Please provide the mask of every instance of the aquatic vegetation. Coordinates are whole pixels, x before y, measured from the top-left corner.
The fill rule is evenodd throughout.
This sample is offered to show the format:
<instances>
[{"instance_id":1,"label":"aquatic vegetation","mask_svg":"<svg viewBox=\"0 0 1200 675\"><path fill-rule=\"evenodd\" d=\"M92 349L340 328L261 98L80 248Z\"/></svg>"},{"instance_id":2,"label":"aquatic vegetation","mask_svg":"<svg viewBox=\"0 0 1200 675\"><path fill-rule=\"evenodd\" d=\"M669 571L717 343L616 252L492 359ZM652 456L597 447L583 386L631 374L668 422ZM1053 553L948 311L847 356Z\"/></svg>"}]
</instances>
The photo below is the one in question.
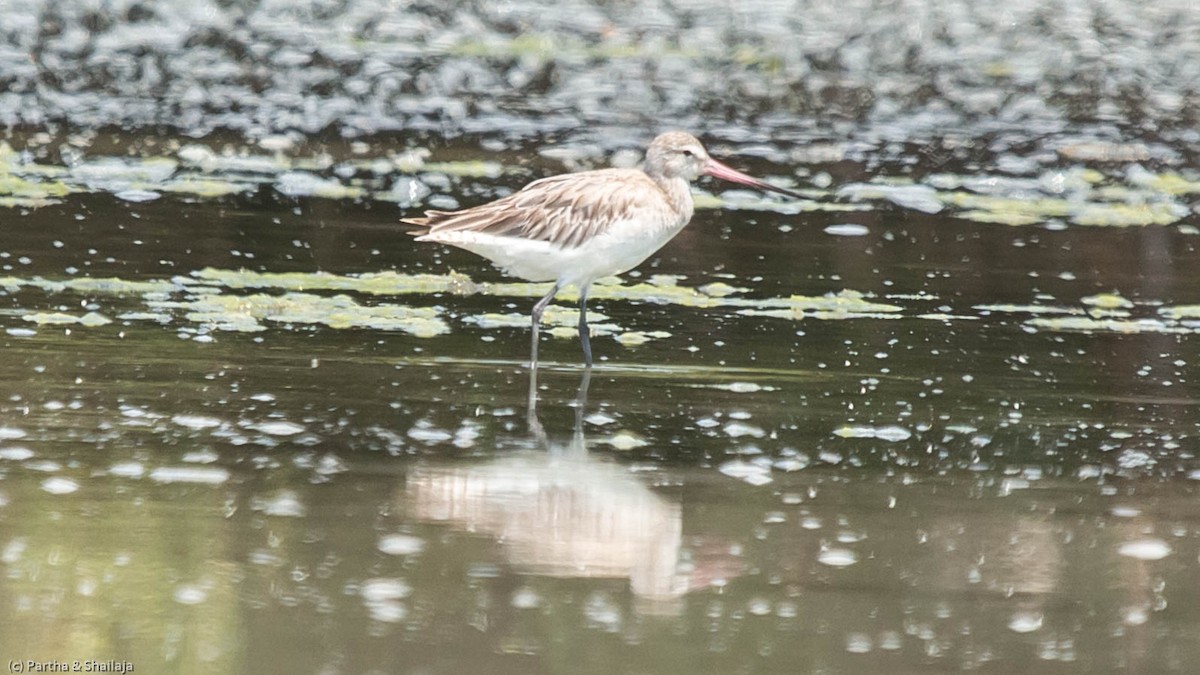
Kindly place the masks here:
<instances>
[{"instance_id":1,"label":"aquatic vegetation","mask_svg":"<svg viewBox=\"0 0 1200 675\"><path fill-rule=\"evenodd\" d=\"M1200 311L1193 305L1159 306L1157 302L1144 301L1134 302L1116 293L1101 293L1080 298L1080 306L1042 305L1033 304L1021 305L1012 304L978 305L973 308L986 315L994 312L1018 315L1032 315L1022 322L1028 326L1042 330L1071 332L1136 334L1141 333L1159 333L1172 334L1200 332L1200 327L1190 320L1200 317ZM1155 307L1157 316L1135 316L1142 307Z\"/></svg>"},{"instance_id":2,"label":"aquatic vegetation","mask_svg":"<svg viewBox=\"0 0 1200 675\"><path fill-rule=\"evenodd\" d=\"M263 155L224 153L219 154L206 146L195 144L184 145L175 153L183 164L198 169L204 173L242 173L271 175L283 172L293 168L290 160L282 155Z\"/></svg>"},{"instance_id":3,"label":"aquatic vegetation","mask_svg":"<svg viewBox=\"0 0 1200 675\"><path fill-rule=\"evenodd\" d=\"M936 214L944 209L943 199L933 187L917 184L894 184L885 179L876 182L847 184L838 191L838 195L857 201L872 200L885 200L902 207L930 214Z\"/></svg>"},{"instance_id":4,"label":"aquatic vegetation","mask_svg":"<svg viewBox=\"0 0 1200 675\"><path fill-rule=\"evenodd\" d=\"M112 192L133 188L143 188L161 183L174 175L179 165L176 160L166 157L127 158L123 157L97 157L79 163L69 169L67 176L71 181L92 190L100 190Z\"/></svg>"},{"instance_id":5,"label":"aquatic vegetation","mask_svg":"<svg viewBox=\"0 0 1200 675\"><path fill-rule=\"evenodd\" d=\"M453 176L475 178L498 178L504 171L504 166L498 162L481 160L464 160L466 161L427 162L420 166L421 172L441 173Z\"/></svg>"},{"instance_id":6,"label":"aquatic vegetation","mask_svg":"<svg viewBox=\"0 0 1200 675\"><path fill-rule=\"evenodd\" d=\"M276 190L290 197L319 197L329 199L359 199L368 193L364 188L344 184L339 180L331 178L324 178L311 173L300 171L288 171L279 175L275 183Z\"/></svg>"},{"instance_id":7,"label":"aquatic vegetation","mask_svg":"<svg viewBox=\"0 0 1200 675\"><path fill-rule=\"evenodd\" d=\"M629 331L616 336L616 341L627 346L634 346L641 345L656 339L662 339L671 337L671 333L664 331Z\"/></svg>"},{"instance_id":8,"label":"aquatic vegetation","mask_svg":"<svg viewBox=\"0 0 1200 675\"><path fill-rule=\"evenodd\" d=\"M170 280L135 281L117 278L102 278L80 277L57 280L51 280L40 277L24 278L9 276L0 278L0 287L12 292L24 288L35 288L51 293L70 291L85 294L115 295L120 296L175 292L184 289L182 285Z\"/></svg>"},{"instance_id":9,"label":"aquatic vegetation","mask_svg":"<svg viewBox=\"0 0 1200 675\"><path fill-rule=\"evenodd\" d=\"M726 300L729 305L746 308L738 310L738 314L749 316L764 316L788 319L800 319L807 317L823 319L870 318L892 319L902 317L903 308L897 305L877 302L868 299L863 293L850 290L845 290L838 293L833 293L822 296L806 296L794 295L787 298L752 300L733 298Z\"/></svg>"},{"instance_id":10,"label":"aquatic vegetation","mask_svg":"<svg viewBox=\"0 0 1200 675\"><path fill-rule=\"evenodd\" d=\"M56 203L73 190L68 184L54 179L66 170L60 167L39 167L44 170L23 170L27 167L22 162L19 154L6 142L0 140L0 207L21 207L34 208Z\"/></svg>"},{"instance_id":11,"label":"aquatic vegetation","mask_svg":"<svg viewBox=\"0 0 1200 675\"><path fill-rule=\"evenodd\" d=\"M1056 317L1052 318L1036 318L1028 320L1027 324L1036 328L1061 331L1123 333L1127 334L1140 333L1189 333L1200 332L1200 329L1190 328L1162 320L1149 318L1128 320L1123 319L1080 317Z\"/></svg>"},{"instance_id":12,"label":"aquatic vegetation","mask_svg":"<svg viewBox=\"0 0 1200 675\"><path fill-rule=\"evenodd\" d=\"M982 313L998 312L1020 314L1083 314L1084 310L1080 308L1045 305L1023 304L995 304L993 305L977 305L972 308Z\"/></svg>"},{"instance_id":13,"label":"aquatic vegetation","mask_svg":"<svg viewBox=\"0 0 1200 675\"><path fill-rule=\"evenodd\" d=\"M924 183L902 184L884 175L871 182L843 186L838 194L856 201L889 201L902 207L927 213L938 213L945 207L951 208L955 217L973 221L1021 226L1059 220L1082 226L1129 226L1174 224L1189 213L1188 208L1177 200L1178 196L1200 192L1200 181L1192 180L1175 173L1154 174L1140 167L1109 173L1082 166L1050 171L1034 177L1015 178L1011 176L938 174L927 177Z\"/></svg>"},{"instance_id":14,"label":"aquatic vegetation","mask_svg":"<svg viewBox=\"0 0 1200 675\"><path fill-rule=\"evenodd\" d=\"M1178 173L1169 171L1158 174L1147 172L1138 172L1130 177L1131 181L1159 193L1174 195L1184 195L1200 193L1200 178L1188 178Z\"/></svg>"},{"instance_id":15,"label":"aquatic vegetation","mask_svg":"<svg viewBox=\"0 0 1200 675\"><path fill-rule=\"evenodd\" d=\"M1129 309L1134 306L1132 302L1125 298L1117 294L1109 293L1103 293L1084 297L1080 300L1083 304L1103 310Z\"/></svg>"},{"instance_id":16,"label":"aquatic vegetation","mask_svg":"<svg viewBox=\"0 0 1200 675\"><path fill-rule=\"evenodd\" d=\"M546 292L546 284L522 283L477 283L460 274L406 274L386 272L344 276L322 273L269 273L227 269L206 268L172 279L137 281L114 278L70 278L56 281L42 278L0 277L0 287L10 292L36 288L48 294L78 293L90 298L123 298L122 305L108 311L122 322L150 322L161 325L196 324L202 331L261 332L276 327L319 325L334 329L368 329L403 332L414 337L429 338L449 333L452 329L440 307L420 307L386 301L365 303L357 298L449 294L539 298ZM859 292L846 291L821 297L742 298L751 289L714 281L697 288L680 286L681 276L657 275L629 285L613 277L593 286L592 297L697 308L729 308L740 314L796 320L808 317L824 319L901 318L902 307L872 301ZM672 336L665 330L629 330L594 310L590 326L594 336L609 336L621 344L633 347ZM577 335L577 308L557 303L549 305L544 317L547 335L571 340ZM488 313L461 316L460 322L483 329L528 327L529 315L522 312ZM112 321L96 311L80 316L59 312L27 312L24 319L33 323L96 326ZM572 294L564 293L560 301L573 302ZM141 307L128 307L129 300L139 303Z\"/></svg>"},{"instance_id":17,"label":"aquatic vegetation","mask_svg":"<svg viewBox=\"0 0 1200 675\"><path fill-rule=\"evenodd\" d=\"M1163 307L1157 311L1162 315L1169 318L1178 320L1185 319L1200 319L1200 305L1182 305L1171 307Z\"/></svg>"},{"instance_id":18,"label":"aquatic vegetation","mask_svg":"<svg viewBox=\"0 0 1200 675\"><path fill-rule=\"evenodd\" d=\"M261 321L283 324L321 324L335 329L366 328L389 331L396 330L418 337L432 337L449 332L449 327L436 309L392 304L363 305L347 295L325 296L308 293L290 292L281 295L256 294L246 295L205 294L182 300L150 300L146 305L152 309L182 312L187 320L216 330L250 332L266 330Z\"/></svg>"},{"instance_id":19,"label":"aquatic vegetation","mask_svg":"<svg viewBox=\"0 0 1200 675\"><path fill-rule=\"evenodd\" d=\"M544 332L557 338L573 338L577 336L577 310L573 307L566 307L556 304L551 304L546 308L542 322ZM470 315L462 318L465 323L489 330L499 327L529 329L531 320L530 315L526 313L509 312L511 313L489 313ZM592 337L618 334L622 330L619 326L609 321L609 317L592 309L589 313L589 326Z\"/></svg>"},{"instance_id":20,"label":"aquatic vegetation","mask_svg":"<svg viewBox=\"0 0 1200 675\"><path fill-rule=\"evenodd\" d=\"M97 312L89 312L82 315L75 315L62 312L35 312L22 315L23 320L40 325L71 325L76 324L91 327L106 325L113 321L107 317Z\"/></svg>"},{"instance_id":21,"label":"aquatic vegetation","mask_svg":"<svg viewBox=\"0 0 1200 675\"><path fill-rule=\"evenodd\" d=\"M193 175L184 175L177 178L174 178L156 186L156 189L162 192L175 193L190 195L201 198L215 198L249 192L255 189L255 185L247 182L239 182Z\"/></svg>"},{"instance_id":22,"label":"aquatic vegetation","mask_svg":"<svg viewBox=\"0 0 1200 675\"><path fill-rule=\"evenodd\" d=\"M244 270L205 268L191 273L193 279L231 289L272 289L302 291L330 290L355 292L373 295L396 295L449 293L463 295L475 293L481 287L465 275L453 273L443 275L431 274L405 274L389 271L351 276L336 275L324 272L302 273L275 273Z\"/></svg>"},{"instance_id":23,"label":"aquatic vegetation","mask_svg":"<svg viewBox=\"0 0 1200 675\"><path fill-rule=\"evenodd\" d=\"M833 430L833 435L843 438L870 438L893 442L908 440L912 436L912 432L905 428L897 426L891 426L877 427L861 425L846 425Z\"/></svg>"},{"instance_id":24,"label":"aquatic vegetation","mask_svg":"<svg viewBox=\"0 0 1200 675\"><path fill-rule=\"evenodd\" d=\"M352 275L322 273L272 273L243 270L207 268L170 279L135 280L84 277L61 279L0 277L0 288L9 293L32 288L51 295L73 293L97 300L108 298L123 300L108 308L79 315L60 311L25 311L20 314L28 323L97 326L113 321L177 324L181 321L198 325L206 331L259 332L278 327L319 325L335 329L371 329L400 332L427 339L453 331L442 307L420 307L385 300L390 296L483 295L497 297L541 298L548 285L522 282L475 282L463 274L404 274L393 271ZM658 275L630 283L614 277L593 284L592 298L727 311L733 316L762 317L789 321L816 320L908 320L950 322L976 321L995 313L1014 315L1030 328L1059 331L1126 333L1200 333L1200 310L1194 305L1164 306L1148 301L1133 302L1117 294L1103 293L1080 298L1078 306L1047 304L998 304L973 306L976 315L922 310L935 298L927 295L889 295L886 302L851 289L819 296L746 297L753 289L716 281L697 287L683 286L678 275ZM631 330L594 311L591 326L594 336L607 336L628 347L672 337L665 330ZM544 319L547 334L562 338L575 338L577 317L574 293L564 292L547 309ZM490 312L464 315L457 321L481 329L528 328L529 316L524 312ZM1142 305L1155 307L1156 316L1134 316ZM363 296L384 301L362 302Z\"/></svg>"},{"instance_id":25,"label":"aquatic vegetation","mask_svg":"<svg viewBox=\"0 0 1200 675\"><path fill-rule=\"evenodd\" d=\"M437 194L415 173L484 181L496 179L509 170L502 162L484 159L430 160L432 152L419 147L394 156L347 160L337 164L329 156L294 157L217 151L198 144L185 145L171 157L91 157L71 167L39 164L0 142L0 206L35 208L58 202L71 192L104 191L131 202L152 199L165 193L203 199L227 197L267 186L288 197L369 200L418 207ZM956 218L1023 227L1056 221L1082 226L1175 225L1190 212L1180 198L1200 193L1200 177L1177 172L1154 173L1136 164L1128 168L1102 170L1081 165L1047 171L1035 176L933 174L919 182L881 174L869 182L845 184L839 187L797 187L809 200L786 200L736 188L716 194L696 190L695 208L770 212L789 216L814 211L832 212L872 210L876 201L932 215L949 209Z\"/></svg>"}]
</instances>

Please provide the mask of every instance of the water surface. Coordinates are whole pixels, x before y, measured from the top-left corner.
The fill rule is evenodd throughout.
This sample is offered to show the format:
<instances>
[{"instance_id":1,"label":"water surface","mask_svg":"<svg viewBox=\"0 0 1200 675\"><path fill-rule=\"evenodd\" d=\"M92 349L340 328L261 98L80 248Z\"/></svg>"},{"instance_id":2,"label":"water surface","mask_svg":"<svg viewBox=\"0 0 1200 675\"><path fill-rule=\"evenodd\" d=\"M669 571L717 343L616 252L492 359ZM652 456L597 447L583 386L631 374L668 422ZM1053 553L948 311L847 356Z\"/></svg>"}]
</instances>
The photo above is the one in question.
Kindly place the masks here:
<instances>
[{"instance_id":1,"label":"water surface","mask_svg":"<svg viewBox=\"0 0 1200 675\"><path fill-rule=\"evenodd\" d=\"M854 22L840 6L662 7L634 17L604 3L581 3L571 23L519 2L500 9L416 7L373 22L366 7L213 6L205 23L134 2L112 16L28 1L4 14L39 17L39 32L3 21L5 61L0 160L0 494L0 652L21 660L127 660L140 672L456 673L461 672L1189 672L1197 654L1198 480L1195 334L1200 326L1194 126L1187 123L1195 19L1170 2L1132 11L1112 1L1054 15L1023 5L916 12L872 5ZM529 405L527 312L546 287L512 281L466 252L413 242L396 224L400 216L484 202L549 173L636 162L641 147L664 126L692 128L723 161L808 195L793 203L700 182L693 224L639 269L593 291L596 367L585 382L570 293L551 306L534 406ZM76 60L91 65L89 84L45 73ZM662 38L635 32L641 22L665 27Z\"/></svg>"}]
</instances>

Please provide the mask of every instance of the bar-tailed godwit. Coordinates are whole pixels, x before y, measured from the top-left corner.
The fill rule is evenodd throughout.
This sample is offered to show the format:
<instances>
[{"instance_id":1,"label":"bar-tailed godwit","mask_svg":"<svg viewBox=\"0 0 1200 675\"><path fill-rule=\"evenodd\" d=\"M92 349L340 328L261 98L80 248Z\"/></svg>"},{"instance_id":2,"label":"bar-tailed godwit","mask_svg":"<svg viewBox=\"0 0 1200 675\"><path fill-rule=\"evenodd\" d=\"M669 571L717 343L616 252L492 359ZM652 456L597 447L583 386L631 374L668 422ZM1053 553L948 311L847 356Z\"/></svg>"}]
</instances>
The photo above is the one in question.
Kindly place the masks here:
<instances>
[{"instance_id":1,"label":"bar-tailed godwit","mask_svg":"<svg viewBox=\"0 0 1200 675\"><path fill-rule=\"evenodd\" d=\"M489 259L506 273L533 282L554 282L553 288L532 307L531 368L536 368L539 327L544 310L563 287L575 284L579 290L579 334L587 367L592 367L592 356L586 310L587 291L595 279L632 270L682 230L689 222L695 210L689 184L702 174L794 197L802 195L743 174L709 157L701 142L686 132L666 132L655 138L648 148L643 169L605 169L558 175L537 180L511 195L489 203L457 211L426 211L426 217L405 219L401 222L425 228L413 233L419 241L437 242L462 248Z\"/></svg>"}]
</instances>

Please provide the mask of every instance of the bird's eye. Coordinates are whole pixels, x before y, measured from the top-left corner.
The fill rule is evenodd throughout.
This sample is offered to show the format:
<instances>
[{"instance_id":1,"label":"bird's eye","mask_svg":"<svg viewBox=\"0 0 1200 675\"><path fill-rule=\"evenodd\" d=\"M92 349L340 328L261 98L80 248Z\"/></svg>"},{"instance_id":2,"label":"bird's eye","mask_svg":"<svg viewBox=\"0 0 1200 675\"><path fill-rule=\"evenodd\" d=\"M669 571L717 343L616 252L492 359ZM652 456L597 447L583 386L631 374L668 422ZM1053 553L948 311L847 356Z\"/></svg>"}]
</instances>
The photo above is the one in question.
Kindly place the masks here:
<instances>
[{"instance_id":1,"label":"bird's eye","mask_svg":"<svg viewBox=\"0 0 1200 675\"><path fill-rule=\"evenodd\" d=\"M693 157L694 155L693 151L690 149L684 149L682 152L683 155L687 157Z\"/></svg>"}]
</instances>

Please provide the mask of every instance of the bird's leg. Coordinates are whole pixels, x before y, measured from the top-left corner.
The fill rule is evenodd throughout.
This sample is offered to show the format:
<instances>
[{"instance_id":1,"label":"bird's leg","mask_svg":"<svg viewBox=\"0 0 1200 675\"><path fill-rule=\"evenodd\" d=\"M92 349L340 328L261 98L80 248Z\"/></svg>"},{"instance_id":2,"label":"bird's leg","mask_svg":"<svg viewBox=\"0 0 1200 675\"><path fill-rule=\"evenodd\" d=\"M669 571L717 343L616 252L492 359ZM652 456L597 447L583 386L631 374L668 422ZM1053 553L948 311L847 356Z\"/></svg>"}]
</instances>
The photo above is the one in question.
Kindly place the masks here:
<instances>
[{"instance_id":1,"label":"bird's leg","mask_svg":"<svg viewBox=\"0 0 1200 675\"><path fill-rule=\"evenodd\" d=\"M530 430L535 432L542 428L536 411L538 386L537 381L537 371L536 367L531 367L529 375L529 381L527 403L527 420ZM544 429L542 431L544 436Z\"/></svg>"},{"instance_id":2,"label":"bird's leg","mask_svg":"<svg viewBox=\"0 0 1200 675\"><path fill-rule=\"evenodd\" d=\"M576 397L571 404L576 410L576 417L575 422L577 431L581 430L583 425L583 412L587 405L587 399L592 373L591 369L585 369L576 393Z\"/></svg>"},{"instance_id":3,"label":"bird's leg","mask_svg":"<svg viewBox=\"0 0 1200 675\"><path fill-rule=\"evenodd\" d=\"M586 367L591 368L593 364L592 353L590 343L590 329L587 322L586 302L587 298L588 286L584 285L580 288L579 311L579 318L578 327L581 344L584 354Z\"/></svg>"},{"instance_id":4,"label":"bird's leg","mask_svg":"<svg viewBox=\"0 0 1200 675\"><path fill-rule=\"evenodd\" d=\"M550 303L561 288L561 284L556 282L552 289L534 305L532 312L532 334L530 364L531 370L536 370L538 363L538 353L539 329L543 314L546 308Z\"/></svg>"},{"instance_id":5,"label":"bird's leg","mask_svg":"<svg viewBox=\"0 0 1200 675\"><path fill-rule=\"evenodd\" d=\"M569 447L569 454L576 457L587 456L587 445L584 430L584 418L587 401L588 390L592 373L592 368L585 368L575 399L572 404L575 408L575 420L571 443Z\"/></svg>"},{"instance_id":6,"label":"bird's leg","mask_svg":"<svg viewBox=\"0 0 1200 675\"><path fill-rule=\"evenodd\" d=\"M537 408L537 371L534 367L529 374L529 386L527 416L527 423L531 434L534 440L542 447L549 450L550 446L547 435L538 415Z\"/></svg>"}]
</instances>

